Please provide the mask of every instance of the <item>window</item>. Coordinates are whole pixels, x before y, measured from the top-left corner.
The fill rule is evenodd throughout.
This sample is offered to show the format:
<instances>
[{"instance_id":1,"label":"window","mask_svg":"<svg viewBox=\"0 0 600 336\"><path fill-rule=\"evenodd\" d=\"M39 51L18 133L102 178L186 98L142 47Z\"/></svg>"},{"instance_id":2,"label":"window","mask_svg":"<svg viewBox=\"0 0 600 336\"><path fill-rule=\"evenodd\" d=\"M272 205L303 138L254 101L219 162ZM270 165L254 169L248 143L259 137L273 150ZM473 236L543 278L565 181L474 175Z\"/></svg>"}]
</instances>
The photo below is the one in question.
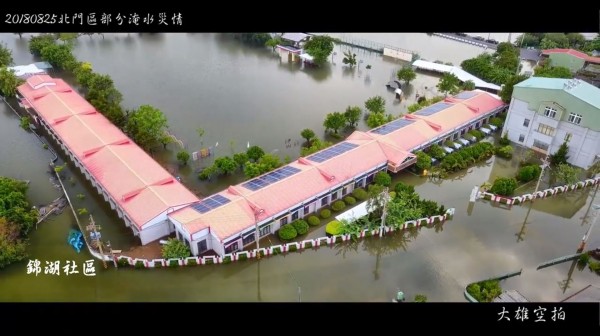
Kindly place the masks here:
<instances>
[{"instance_id":1,"label":"window","mask_svg":"<svg viewBox=\"0 0 600 336\"><path fill-rule=\"evenodd\" d=\"M570 113L568 120L570 122L574 124L580 125L582 118L582 116L574 113Z\"/></svg>"},{"instance_id":2,"label":"window","mask_svg":"<svg viewBox=\"0 0 600 336\"><path fill-rule=\"evenodd\" d=\"M307 206L304 206L303 213L305 215L307 215L310 211L309 205L305 205Z\"/></svg>"},{"instance_id":3,"label":"window","mask_svg":"<svg viewBox=\"0 0 600 336\"><path fill-rule=\"evenodd\" d=\"M262 237L271 233L271 226L270 224L263 227L259 228L259 233L260 237Z\"/></svg>"},{"instance_id":4,"label":"window","mask_svg":"<svg viewBox=\"0 0 600 336\"><path fill-rule=\"evenodd\" d=\"M551 118L555 118L557 110L553 108L549 107L545 107L544 111L544 115L547 117Z\"/></svg>"},{"instance_id":5,"label":"window","mask_svg":"<svg viewBox=\"0 0 600 336\"><path fill-rule=\"evenodd\" d=\"M567 133L565 136L564 140L566 141L570 141L572 136L572 135L571 133Z\"/></svg>"},{"instance_id":6,"label":"window","mask_svg":"<svg viewBox=\"0 0 600 336\"><path fill-rule=\"evenodd\" d=\"M280 224L281 226L286 225L288 222L288 218L287 216L282 218L281 217Z\"/></svg>"},{"instance_id":7,"label":"window","mask_svg":"<svg viewBox=\"0 0 600 336\"><path fill-rule=\"evenodd\" d=\"M525 118L523 124L524 127L529 127L530 119Z\"/></svg>"},{"instance_id":8,"label":"window","mask_svg":"<svg viewBox=\"0 0 600 336\"><path fill-rule=\"evenodd\" d=\"M328 203L328 197L326 196L327 197L323 197L321 200L321 206L326 206Z\"/></svg>"},{"instance_id":9,"label":"window","mask_svg":"<svg viewBox=\"0 0 600 336\"><path fill-rule=\"evenodd\" d=\"M357 189L362 187L362 180L358 181L356 181L354 187L354 189Z\"/></svg>"},{"instance_id":10,"label":"window","mask_svg":"<svg viewBox=\"0 0 600 336\"><path fill-rule=\"evenodd\" d=\"M555 129L554 128L547 125L543 124L540 123L537 130L538 132L549 136L553 136L555 131Z\"/></svg>"},{"instance_id":11,"label":"window","mask_svg":"<svg viewBox=\"0 0 600 336\"><path fill-rule=\"evenodd\" d=\"M542 150L547 151L549 147L549 144L542 142L538 140L534 140L533 145L533 147L535 147Z\"/></svg>"},{"instance_id":12,"label":"window","mask_svg":"<svg viewBox=\"0 0 600 336\"><path fill-rule=\"evenodd\" d=\"M239 245L237 240L236 242L230 245L225 248L225 253L231 253L238 250L239 249Z\"/></svg>"},{"instance_id":13,"label":"window","mask_svg":"<svg viewBox=\"0 0 600 336\"><path fill-rule=\"evenodd\" d=\"M333 192L331 196L332 201L334 201L338 199L338 192L337 190Z\"/></svg>"},{"instance_id":14,"label":"window","mask_svg":"<svg viewBox=\"0 0 600 336\"><path fill-rule=\"evenodd\" d=\"M342 196L345 196L347 194L348 190L348 186L347 186L343 188L342 191Z\"/></svg>"},{"instance_id":15,"label":"window","mask_svg":"<svg viewBox=\"0 0 600 336\"><path fill-rule=\"evenodd\" d=\"M249 244L255 241L255 232L250 232L252 233L247 233L245 237L244 235L243 241L243 244L244 246Z\"/></svg>"},{"instance_id":16,"label":"window","mask_svg":"<svg viewBox=\"0 0 600 336\"><path fill-rule=\"evenodd\" d=\"M297 220L299 216L299 211L294 211L296 212L292 213L292 221Z\"/></svg>"},{"instance_id":17,"label":"window","mask_svg":"<svg viewBox=\"0 0 600 336\"><path fill-rule=\"evenodd\" d=\"M523 142L525 138L525 135L521 134L520 133L518 141L521 142Z\"/></svg>"},{"instance_id":18,"label":"window","mask_svg":"<svg viewBox=\"0 0 600 336\"><path fill-rule=\"evenodd\" d=\"M200 254L206 251L207 249L207 244L206 239L203 240L197 243L198 250L198 254Z\"/></svg>"}]
</instances>

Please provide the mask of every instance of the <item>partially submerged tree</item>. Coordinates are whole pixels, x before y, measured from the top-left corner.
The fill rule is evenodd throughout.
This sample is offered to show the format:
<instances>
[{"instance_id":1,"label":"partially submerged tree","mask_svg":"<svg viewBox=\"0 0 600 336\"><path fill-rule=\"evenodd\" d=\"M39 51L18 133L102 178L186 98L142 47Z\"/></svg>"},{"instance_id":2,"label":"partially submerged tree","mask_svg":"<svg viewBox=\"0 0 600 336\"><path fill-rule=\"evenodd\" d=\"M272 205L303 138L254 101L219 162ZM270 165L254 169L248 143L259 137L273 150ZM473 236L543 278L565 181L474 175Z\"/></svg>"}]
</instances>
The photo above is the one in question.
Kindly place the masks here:
<instances>
[{"instance_id":1,"label":"partially submerged tree","mask_svg":"<svg viewBox=\"0 0 600 336\"><path fill-rule=\"evenodd\" d=\"M351 53L350 51L346 51L345 53L344 51L344 57L342 61L343 64L347 65L352 68L357 65L356 54Z\"/></svg>"},{"instance_id":2,"label":"partially submerged tree","mask_svg":"<svg viewBox=\"0 0 600 336\"><path fill-rule=\"evenodd\" d=\"M440 79L437 85L438 90L446 95L450 94L454 94L458 93L460 85L460 81L458 77L456 75L449 73L445 73Z\"/></svg>"},{"instance_id":3,"label":"partially submerged tree","mask_svg":"<svg viewBox=\"0 0 600 336\"><path fill-rule=\"evenodd\" d=\"M397 71L397 77L399 80L403 80L407 84L409 83L416 78L416 73L411 66L406 66Z\"/></svg>"},{"instance_id":4,"label":"partially submerged tree","mask_svg":"<svg viewBox=\"0 0 600 336\"><path fill-rule=\"evenodd\" d=\"M5 67L0 69L0 94L6 97L12 97L16 95L17 90L18 86L22 84L24 81L18 77L16 75L13 71Z\"/></svg>"},{"instance_id":5,"label":"partially submerged tree","mask_svg":"<svg viewBox=\"0 0 600 336\"><path fill-rule=\"evenodd\" d=\"M334 47L334 42L337 40L327 35L314 35L310 39L304 46L304 48L309 55L313 57L315 64L320 65L324 64L333 51Z\"/></svg>"},{"instance_id":6,"label":"partially submerged tree","mask_svg":"<svg viewBox=\"0 0 600 336\"><path fill-rule=\"evenodd\" d=\"M337 134L339 129L343 127L345 125L346 121L346 120L343 114L339 112L334 112L332 113L328 113L324 121L323 125L326 129L326 131L331 130L333 130L335 134Z\"/></svg>"},{"instance_id":7,"label":"partially submerged tree","mask_svg":"<svg viewBox=\"0 0 600 336\"><path fill-rule=\"evenodd\" d=\"M0 68L11 66L13 63L12 51L7 47L6 43L0 43Z\"/></svg>"},{"instance_id":8,"label":"partially submerged tree","mask_svg":"<svg viewBox=\"0 0 600 336\"><path fill-rule=\"evenodd\" d=\"M385 103L386 103L384 98L380 96L374 96L365 101L365 108L371 113L384 113L385 111Z\"/></svg>"},{"instance_id":9,"label":"partially submerged tree","mask_svg":"<svg viewBox=\"0 0 600 336\"><path fill-rule=\"evenodd\" d=\"M353 127L357 126L359 120L362 113L362 111L360 107L356 106L348 106L344 114L345 119L348 125L349 126Z\"/></svg>"},{"instance_id":10,"label":"partially submerged tree","mask_svg":"<svg viewBox=\"0 0 600 336\"><path fill-rule=\"evenodd\" d=\"M126 128L128 133L136 143L146 150L150 150L156 145L161 144L168 124L167 119L162 111L150 105L142 105L131 113L127 119Z\"/></svg>"},{"instance_id":11,"label":"partially submerged tree","mask_svg":"<svg viewBox=\"0 0 600 336\"><path fill-rule=\"evenodd\" d=\"M301 133L302 138L303 138L307 141L305 142L310 142L314 137L315 139L315 134L313 130L307 128L307 129L302 130Z\"/></svg>"}]
</instances>

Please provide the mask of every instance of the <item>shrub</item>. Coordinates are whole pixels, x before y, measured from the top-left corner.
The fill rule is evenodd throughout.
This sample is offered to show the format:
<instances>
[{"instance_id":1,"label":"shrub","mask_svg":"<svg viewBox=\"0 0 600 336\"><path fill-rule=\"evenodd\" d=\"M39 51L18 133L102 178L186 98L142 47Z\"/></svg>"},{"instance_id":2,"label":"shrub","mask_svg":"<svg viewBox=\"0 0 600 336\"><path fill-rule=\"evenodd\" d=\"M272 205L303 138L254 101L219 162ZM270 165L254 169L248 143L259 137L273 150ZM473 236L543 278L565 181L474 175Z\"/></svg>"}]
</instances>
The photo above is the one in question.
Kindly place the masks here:
<instances>
[{"instance_id":1,"label":"shrub","mask_svg":"<svg viewBox=\"0 0 600 336\"><path fill-rule=\"evenodd\" d=\"M223 264L227 264L231 263L232 259L231 260L231 256L225 256L223 259Z\"/></svg>"},{"instance_id":2,"label":"shrub","mask_svg":"<svg viewBox=\"0 0 600 336\"><path fill-rule=\"evenodd\" d=\"M139 269L145 268L145 264L144 261L140 260L138 260L137 262L136 260L136 264L135 262L134 268Z\"/></svg>"},{"instance_id":3,"label":"shrub","mask_svg":"<svg viewBox=\"0 0 600 336\"><path fill-rule=\"evenodd\" d=\"M298 233L294 227L290 224L287 224L282 226L278 232L280 239L285 240L290 240L294 238L298 235Z\"/></svg>"},{"instance_id":4,"label":"shrub","mask_svg":"<svg viewBox=\"0 0 600 336\"><path fill-rule=\"evenodd\" d=\"M502 177L496 179L491 187L490 192L495 194L504 196L508 196L512 195L514 191L517 187L517 182L515 178L506 178Z\"/></svg>"},{"instance_id":5,"label":"shrub","mask_svg":"<svg viewBox=\"0 0 600 336\"><path fill-rule=\"evenodd\" d=\"M331 214L331 211L328 209L323 209L322 211L321 209L320 215L322 219L326 219L330 218Z\"/></svg>"},{"instance_id":6,"label":"shrub","mask_svg":"<svg viewBox=\"0 0 600 336\"><path fill-rule=\"evenodd\" d=\"M394 199L396 196L397 195L395 191L391 191L390 193L389 191L389 195L390 199Z\"/></svg>"},{"instance_id":7,"label":"shrub","mask_svg":"<svg viewBox=\"0 0 600 336\"><path fill-rule=\"evenodd\" d=\"M417 294L416 296L415 294L414 302L420 303L424 303L427 302L427 296L421 294Z\"/></svg>"},{"instance_id":8,"label":"shrub","mask_svg":"<svg viewBox=\"0 0 600 336\"><path fill-rule=\"evenodd\" d=\"M191 254L190 250L186 244L177 239L173 238L169 238L166 244L162 246L162 254L163 258L167 259L180 258L188 258Z\"/></svg>"},{"instance_id":9,"label":"shrub","mask_svg":"<svg viewBox=\"0 0 600 336\"><path fill-rule=\"evenodd\" d=\"M337 200L339 201L335 201L332 205L332 209L335 211L339 211L343 210L346 206L346 204L341 200Z\"/></svg>"},{"instance_id":10,"label":"shrub","mask_svg":"<svg viewBox=\"0 0 600 336\"><path fill-rule=\"evenodd\" d=\"M508 138L508 133L505 133L499 140L499 144L503 146L511 145L510 144L510 140Z\"/></svg>"},{"instance_id":11,"label":"shrub","mask_svg":"<svg viewBox=\"0 0 600 336\"><path fill-rule=\"evenodd\" d=\"M472 130L468 132L468 133L475 137L478 140L480 140L484 138L485 136L485 134L479 130Z\"/></svg>"},{"instance_id":12,"label":"shrub","mask_svg":"<svg viewBox=\"0 0 600 336\"><path fill-rule=\"evenodd\" d=\"M205 259L205 264L210 265L210 264L214 264L215 262L213 258L207 258L209 259Z\"/></svg>"},{"instance_id":13,"label":"shrub","mask_svg":"<svg viewBox=\"0 0 600 336\"><path fill-rule=\"evenodd\" d=\"M356 199L354 197L350 196L347 196L343 199L345 203L349 205L353 205L356 204Z\"/></svg>"},{"instance_id":14,"label":"shrub","mask_svg":"<svg viewBox=\"0 0 600 336\"><path fill-rule=\"evenodd\" d=\"M584 265L586 265L588 264L590 260L590 256L589 253L584 253L580 255L578 262Z\"/></svg>"},{"instance_id":15,"label":"shrub","mask_svg":"<svg viewBox=\"0 0 600 336\"><path fill-rule=\"evenodd\" d=\"M307 222L303 220L297 220L291 223L291 224L296 231L297 233L297 235L302 235L306 234L309 230L309 226Z\"/></svg>"},{"instance_id":16,"label":"shrub","mask_svg":"<svg viewBox=\"0 0 600 336\"><path fill-rule=\"evenodd\" d=\"M490 119L490 124L497 127L498 128L502 128L504 123L503 119L496 117L494 117Z\"/></svg>"},{"instance_id":17,"label":"shrub","mask_svg":"<svg viewBox=\"0 0 600 336\"><path fill-rule=\"evenodd\" d=\"M117 265L121 267L125 267L130 266L129 261L127 259L123 258L119 259L118 258Z\"/></svg>"},{"instance_id":18,"label":"shrub","mask_svg":"<svg viewBox=\"0 0 600 336\"><path fill-rule=\"evenodd\" d=\"M431 168L432 164L432 159L429 155L422 151L415 152L417 157L416 166L420 171L426 170Z\"/></svg>"},{"instance_id":19,"label":"shrub","mask_svg":"<svg viewBox=\"0 0 600 336\"><path fill-rule=\"evenodd\" d=\"M410 185L408 185L402 182L398 182L394 187L394 191L398 194L404 193L411 194L415 193L415 191L414 186Z\"/></svg>"},{"instance_id":20,"label":"shrub","mask_svg":"<svg viewBox=\"0 0 600 336\"><path fill-rule=\"evenodd\" d=\"M311 226L316 226L320 225L320 221L319 217L315 216L316 215L312 215L308 217L308 224Z\"/></svg>"},{"instance_id":21,"label":"shrub","mask_svg":"<svg viewBox=\"0 0 600 336\"><path fill-rule=\"evenodd\" d=\"M600 263L599 261L595 261L591 260L588 264L589 269L593 272L600 274Z\"/></svg>"},{"instance_id":22,"label":"shrub","mask_svg":"<svg viewBox=\"0 0 600 336\"><path fill-rule=\"evenodd\" d=\"M313 243L309 241L307 242L306 242L304 247L307 248L311 248L313 247Z\"/></svg>"},{"instance_id":23,"label":"shrub","mask_svg":"<svg viewBox=\"0 0 600 336\"><path fill-rule=\"evenodd\" d=\"M494 298L498 297L502 293L502 289L500 285L498 280L488 280L480 282L471 284L467 286L467 292L475 299L479 302L492 302Z\"/></svg>"},{"instance_id":24,"label":"shrub","mask_svg":"<svg viewBox=\"0 0 600 336\"><path fill-rule=\"evenodd\" d=\"M327 234L332 236L339 235L343 233L343 223L339 221L335 220L330 222L326 225L326 232Z\"/></svg>"},{"instance_id":25,"label":"shrub","mask_svg":"<svg viewBox=\"0 0 600 336\"><path fill-rule=\"evenodd\" d=\"M239 254L238 256L238 260L243 261L247 260L248 258L246 254Z\"/></svg>"},{"instance_id":26,"label":"shrub","mask_svg":"<svg viewBox=\"0 0 600 336\"><path fill-rule=\"evenodd\" d=\"M297 251L297 246L295 245L290 245L289 247L289 251L292 252Z\"/></svg>"},{"instance_id":27,"label":"shrub","mask_svg":"<svg viewBox=\"0 0 600 336\"><path fill-rule=\"evenodd\" d=\"M530 166L525 166L519 169L518 173L517 174L517 180L521 182L528 182L538 178L541 173L541 167L538 165L528 165Z\"/></svg>"},{"instance_id":28,"label":"shrub","mask_svg":"<svg viewBox=\"0 0 600 336\"><path fill-rule=\"evenodd\" d=\"M380 185L384 186L388 186L390 185L392 180L390 175L386 172L382 171L375 174L374 179L374 183Z\"/></svg>"},{"instance_id":29,"label":"shrub","mask_svg":"<svg viewBox=\"0 0 600 336\"><path fill-rule=\"evenodd\" d=\"M170 260L169 263L169 267L175 267L179 266L179 261L177 260Z\"/></svg>"},{"instance_id":30,"label":"shrub","mask_svg":"<svg viewBox=\"0 0 600 336\"><path fill-rule=\"evenodd\" d=\"M161 268L162 266L162 262L154 261L153 264L154 264L154 268Z\"/></svg>"},{"instance_id":31,"label":"shrub","mask_svg":"<svg viewBox=\"0 0 600 336\"><path fill-rule=\"evenodd\" d=\"M196 266L198 264L196 260L194 259L188 259L190 260L185 260L187 261L186 265L189 266Z\"/></svg>"},{"instance_id":32,"label":"shrub","mask_svg":"<svg viewBox=\"0 0 600 336\"><path fill-rule=\"evenodd\" d=\"M362 188L358 188L353 190L352 194L357 200L362 201L366 200L368 198L368 194L366 190Z\"/></svg>"},{"instance_id":33,"label":"shrub","mask_svg":"<svg viewBox=\"0 0 600 336\"><path fill-rule=\"evenodd\" d=\"M434 144L430 146L428 150L428 154L432 157L439 160L443 158L446 154L442 147L436 144Z\"/></svg>"},{"instance_id":34,"label":"shrub","mask_svg":"<svg viewBox=\"0 0 600 336\"><path fill-rule=\"evenodd\" d=\"M276 255L281 253L281 248L279 247L274 247L273 250L272 249L274 255Z\"/></svg>"},{"instance_id":35,"label":"shrub","mask_svg":"<svg viewBox=\"0 0 600 336\"><path fill-rule=\"evenodd\" d=\"M508 145L504 146L495 148L495 154L500 157L507 159L511 159L513 154L513 150L512 146Z\"/></svg>"},{"instance_id":36,"label":"shrub","mask_svg":"<svg viewBox=\"0 0 600 336\"><path fill-rule=\"evenodd\" d=\"M454 148L454 142L450 140L448 140L444 142L444 145L447 147Z\"/></svg>"},{"instance_id":37,"label":"shrub","mask_svg":"<svg viewBox=\"0 0 600 336\"><path fill-rule=\"evenodd\" d=\"M468 146L447 155L440 161L440 168L447 172L451 172L467 168L470 163L472 163L488 159L494 152L493 145L488 142L482 142L469 146Z\"/></svg>"}]
</instances>

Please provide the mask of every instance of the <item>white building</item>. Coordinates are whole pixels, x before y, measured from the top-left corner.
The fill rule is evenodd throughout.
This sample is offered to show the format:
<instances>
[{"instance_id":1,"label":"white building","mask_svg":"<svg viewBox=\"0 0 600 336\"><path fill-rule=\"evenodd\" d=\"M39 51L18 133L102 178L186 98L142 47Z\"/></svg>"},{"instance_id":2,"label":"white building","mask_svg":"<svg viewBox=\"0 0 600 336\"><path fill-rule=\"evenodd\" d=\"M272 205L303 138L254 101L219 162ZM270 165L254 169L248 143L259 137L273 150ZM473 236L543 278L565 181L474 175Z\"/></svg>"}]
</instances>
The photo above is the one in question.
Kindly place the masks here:
<instances>
[{"instance_id":1,"label":"white building","mask_svg":"<svg viewBox=\"0 0 600 336\"><path fill-rule=\"evenodd\" d=\"M586 169L596 161L600 159L600 89L583 81L575 79L568 79L532 77L515 86L503 132L508 132L508 137L511 141L544 153L554 154L566 139L569 146L569 163Z\"/></svg>"}]
</instances>

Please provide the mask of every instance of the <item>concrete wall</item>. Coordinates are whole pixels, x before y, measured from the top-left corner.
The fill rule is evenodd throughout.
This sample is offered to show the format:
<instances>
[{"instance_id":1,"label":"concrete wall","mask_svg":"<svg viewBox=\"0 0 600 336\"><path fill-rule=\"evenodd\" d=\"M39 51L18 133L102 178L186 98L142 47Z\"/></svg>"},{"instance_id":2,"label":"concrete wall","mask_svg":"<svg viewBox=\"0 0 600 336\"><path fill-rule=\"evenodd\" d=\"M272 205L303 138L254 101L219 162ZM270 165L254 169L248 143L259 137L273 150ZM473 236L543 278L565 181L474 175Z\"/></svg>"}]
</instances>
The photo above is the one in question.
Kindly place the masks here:
<instances>
[{"instance_id":1,"label":"concrete wall","mask_svg":"<svg viewBox=\"0 0 600 336\"><path fill-rule=\"evenodd\" d=\"M384 48L383 51L383 55L409 62L412 62L412 57L413 57L412 53L407 52L399 50L396 50L388 48Z\"/></svg>"},{"instance_id":2,"label":"concrete wall","mask_svg":"<svg viewBox=\"0 0 600 336\"><path fill-rule=\"evenodd\" d=\"M563 53L554 53L549 55L550 62L551 66L559 66L568 68L571 72L575 72L579 70L584 67L585 62L584 60L569 54Z\"/></svg>"}]
</instances>

